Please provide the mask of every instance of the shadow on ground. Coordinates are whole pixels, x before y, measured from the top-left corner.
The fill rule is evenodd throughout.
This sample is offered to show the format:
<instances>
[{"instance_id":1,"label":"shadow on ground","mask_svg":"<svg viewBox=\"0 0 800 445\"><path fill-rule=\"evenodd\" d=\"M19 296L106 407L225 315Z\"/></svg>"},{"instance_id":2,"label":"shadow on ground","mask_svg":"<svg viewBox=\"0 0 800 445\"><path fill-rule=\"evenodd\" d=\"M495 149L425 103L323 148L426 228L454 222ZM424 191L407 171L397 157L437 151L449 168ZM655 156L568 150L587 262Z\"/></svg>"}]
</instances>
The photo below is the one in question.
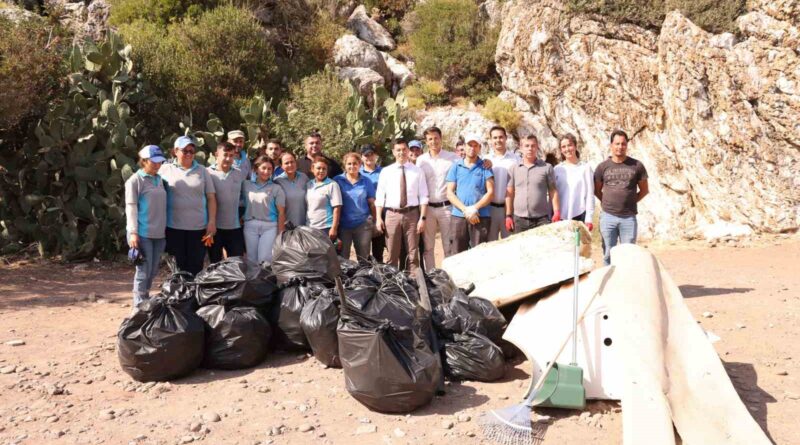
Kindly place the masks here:
<instances>
[{"instance_id":1,"label":"shadow on ground","mask_svg":"<svg viewBox=\"0 0 800 445\"><path fill-rule=\"evenodd\" d=\"M753 288L723 288L707 287L700 285L681 285L679 288L684 298L690 298L712 296L729 294L746 293L753 291Z\"/></svg>"},{"instance_id":2,"label":"shadow on ground","mask_svg":"<svg viewBox=\"0 0 800 445\"><path fill-rule=\"evenodd\" d=\"M758 375L753 365L749 363L728 362L722 361L723 365L743 403L747 406L748 410L770 440L775 444L775 441L770 434L768 427L767 418L767 403L776 403L777 401L773 396L758 386Z\"/></svg>"}]
</instances>

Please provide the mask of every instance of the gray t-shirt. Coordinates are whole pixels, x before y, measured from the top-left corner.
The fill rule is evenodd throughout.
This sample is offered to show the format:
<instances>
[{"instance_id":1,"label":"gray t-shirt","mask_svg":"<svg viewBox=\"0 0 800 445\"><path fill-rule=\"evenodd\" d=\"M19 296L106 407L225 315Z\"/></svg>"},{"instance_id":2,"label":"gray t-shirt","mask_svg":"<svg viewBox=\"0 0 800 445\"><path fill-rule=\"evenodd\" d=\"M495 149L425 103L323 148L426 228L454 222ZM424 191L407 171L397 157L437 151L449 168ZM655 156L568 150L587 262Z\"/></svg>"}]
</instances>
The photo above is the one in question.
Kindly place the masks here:
<instances>
[{"instance_id":1,"label":"gray t-shirt","mask_svg":"<svg viewBox=\"0 0 800 445\"><path fill-rule=\"evenodd\" d=\"M275 182L283 189L286 200L286 218L287 222L291 222L297 227L306 225L306 190L309 180L308 176L301 172L297 172L294 181L290 180L285 172L275 178Z\"/></svg>"},{"instance_id":2,"label":"gray t-shirt","mask_svg":"<svg viewBox=\"0 0 800 445\"><path fill-rule=\"evenodd\" d=\"M128 234L136 233L141 237L155 239L164 239L167 216L167 194L162 178L158 175L153 176L146 174L143 170L139 170L128 179L125 184L126 222L126 230Z\"/></svg>"},{"instance_id":3,"label":"gray t-shirt","mask_svg":"<svg viewBox=\"0 0 800 445\"><path fill-rule=\"evenodd\" d=\"M227 173L212 167L208 167L207 169L214 184L217 204L217 228L225 230L237 229L241 227L239 219L239 206L242 194L242 185L246 177L243 171L237 168L231 168Z\"/></svg>"},{"instance_id":4,"label":"gray t-shirt","mask_svg":"<svg viewBox=\"0 0 800 445\"><path fill-rule=\"evenodd\" d=\"M318 183L314 180L310 180L307 187L306 197L307 207L307 219L309 227L320 229L327 229L333 226L333 208L342 206L342 199L340 187L337 183L329 178L325 178L324 182Z\"/></svg>"},{"instance_id":5,"label":"gray t-shirt","mask_svg":"<svg viewBox=\"0 0 800 445\"><path fill-rule=\"evenodd\" d=\"M538 218L549 215L548 193L551 188L555 188L554 170L550 164L537 159L533 165L527 167L521 162L509 169L508 189L514 189L514 199L513 204L515 216L526 218Z\"/></svg>"},{"instance_id":6,"label":"gray t-shirt","mask_svg":"<svg viewBox=\"0 0 800 445\"><path fill-rule=\"evenodd\" d=\"M621 163L616 163L609 158L599 164L594 174L594 181L600 183L602 194L601 206L604 212L620 217L636 216L637 211L638 183L648 177L644 165L639 161L629 156Z\"/></svg>"},{"instance_id":7,"label":"gray t-shirt","mask_svg":"<svg viewBox=\"0 0 800 445\"><path fill-rule=\"evenodd\" d=\"M284 192L281 187L271 180L261 184L249 179L243 186L243 191L245 199L245 208L244 221L254 220L276 223L278 222L279 212L278 207L285 207L286 201Z\"/></svg>"},{"instance_id":8,"label":"gray t-shirt","mask_svg":"<svg viewBox=\"0 0 800 445\"><path fill-rule=\"evenodd\" d=\"M208 224L207 193L215 193L214 184L206 169L195 161L189 169L183 168L174 163L164 163L159 172L167 187L167 227L182 230L204 230Z\"/></svg>"}]
</instances>

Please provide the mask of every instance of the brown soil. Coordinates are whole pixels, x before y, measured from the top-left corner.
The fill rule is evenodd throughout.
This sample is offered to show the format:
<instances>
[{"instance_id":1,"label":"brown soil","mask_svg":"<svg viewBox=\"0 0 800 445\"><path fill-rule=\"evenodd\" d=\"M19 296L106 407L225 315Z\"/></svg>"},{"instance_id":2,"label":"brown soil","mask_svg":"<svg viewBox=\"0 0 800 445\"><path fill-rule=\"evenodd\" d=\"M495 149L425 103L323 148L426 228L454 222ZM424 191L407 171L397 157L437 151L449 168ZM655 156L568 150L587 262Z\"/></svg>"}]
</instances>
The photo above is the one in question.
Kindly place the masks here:
<instances>
[{"instance_id":1,"label":"brown soil","mask_svg":"<svg viewBox=\"0 0 800 445\"><path fill-rule=\"evenodd\" d=\"M384 443L389 444L485 444L475 420L483 411L515 403L525 390L529 373L526 361L511 361L502 382L447 384L447 394L409 415L383 415L370 411L346 394L341 369L323 369L309 355L273 355L257 368L238 371L199 370L187 378L160 385L136 383L119 369L115 348L117 327L129 312L131 268L115 264L62 265L45 262L17 261L0 267L0 443L40 444L51 443L168 444L198 442L216 444ZM704 327L722 338L715 345L734 384L756 420L776 444L797 443L800 429L794 414L800 409L800 370L795 359L800 357L800 237L778 236L747 243L733 242L714 247L706 243L649 246L666 266L686 297L686 303ZM552 418L543 443L621 443L622 422L618 403L591 401L586 414L553 410L538 411ZM20 346L7 345L12 339L26 342ZM708 310L714 317L701 317ZM300 428L314 427L307 433Z\"/></svg>"}]
</instances>

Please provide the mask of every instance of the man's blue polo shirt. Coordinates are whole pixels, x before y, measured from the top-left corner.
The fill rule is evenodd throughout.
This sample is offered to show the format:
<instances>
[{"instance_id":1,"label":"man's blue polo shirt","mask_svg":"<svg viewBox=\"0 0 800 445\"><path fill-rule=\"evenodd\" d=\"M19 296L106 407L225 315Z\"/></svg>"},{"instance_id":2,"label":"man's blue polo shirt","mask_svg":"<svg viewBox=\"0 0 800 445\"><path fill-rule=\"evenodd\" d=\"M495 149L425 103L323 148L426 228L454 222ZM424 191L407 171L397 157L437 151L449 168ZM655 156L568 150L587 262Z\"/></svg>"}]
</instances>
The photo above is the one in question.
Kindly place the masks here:
<instances>
[{"instance_id":1,"label":"man's blue polo shirt","mask_svg":"<svg viewBox=\"0 0 800 445\"><path fill-rule=\"evenodd\" d=\"M343 173L333 178L339 186L341 191L343 204L340 220L341 229L352 229L358 227L364 223L371 214L368 199L375 199L376 188L365 174L360 174L358 180L354 185L349 181Z\"/></svg>"},{"instance_id":2,"label":"man's blue polo shirt","mask_svg":"<svg viewBox=\"0 0 800 445\"><path fill-rule=\"evenodd\" d=\"M377 166L375 170L371 172L366 171L363 165L358 169L360 174L368 178L373 184L377 189L377 185L382 168L383 167Z\"/></svg>"},{"instance_id":3,"label":"man's blue polo shirt","mask_svg":"<svg viewBox=\"0 0 800 445\"><path fill-rule=\"evenodd\" d=\"M462 159L453 164L446 177L446 183L456 183L456 195L462 202L465 206L470 206L475 204L487 193L486 184L487 179L494 177L491 169L484 168L483 164L483 160L479 159L471 167L467 167L464 163L466 160ZM479 217L490 217L490 212L489 205L479 209ZM451 215L463 218L465 217L461 210L453 206Z\"/></svg>"}]
</instances>

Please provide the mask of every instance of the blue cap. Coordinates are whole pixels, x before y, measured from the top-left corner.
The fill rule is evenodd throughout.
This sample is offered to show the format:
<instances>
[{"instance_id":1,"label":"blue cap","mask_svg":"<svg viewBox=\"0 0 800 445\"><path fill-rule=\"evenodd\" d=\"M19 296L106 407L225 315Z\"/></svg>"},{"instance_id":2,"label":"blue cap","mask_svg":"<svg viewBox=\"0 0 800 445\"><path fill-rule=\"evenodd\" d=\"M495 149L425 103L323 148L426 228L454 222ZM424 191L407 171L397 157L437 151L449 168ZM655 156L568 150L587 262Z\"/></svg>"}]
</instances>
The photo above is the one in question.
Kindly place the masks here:
<instances>
[{"instance_id":1,"label":"blue cap","mask_svg":"<svg viewBox=\"0 0 800 445\"><path fill-rule=\"evenodd\" d=\"M195 145L194 139L188 136L182 136L178 138L177 138L174 143L174 148L182 149L189 145Z\"/></svg>"},{"instance_id":2,"label":"blue cap","mask_svg":"<svg viewBox=\"0 0 800 445\"><path fill-rule=\"evenodd\" d=\"M423 145L422 145L421 141L417 140L413 140L408 143L409 148L418 148L421 150L423 149Z\"/></svg>"},{"instance_id":3,"label":"blue cap","mask_svg":"<svg viewBox=\"0 0 800 445\"><path fill-rule=\"evenodd\" d=\"M154 162L158 163L162 163L166 161L166 159L160 147L156 145L147 145L138 152L140 159L148 159Z\"/></svg>"}]
</instances>

